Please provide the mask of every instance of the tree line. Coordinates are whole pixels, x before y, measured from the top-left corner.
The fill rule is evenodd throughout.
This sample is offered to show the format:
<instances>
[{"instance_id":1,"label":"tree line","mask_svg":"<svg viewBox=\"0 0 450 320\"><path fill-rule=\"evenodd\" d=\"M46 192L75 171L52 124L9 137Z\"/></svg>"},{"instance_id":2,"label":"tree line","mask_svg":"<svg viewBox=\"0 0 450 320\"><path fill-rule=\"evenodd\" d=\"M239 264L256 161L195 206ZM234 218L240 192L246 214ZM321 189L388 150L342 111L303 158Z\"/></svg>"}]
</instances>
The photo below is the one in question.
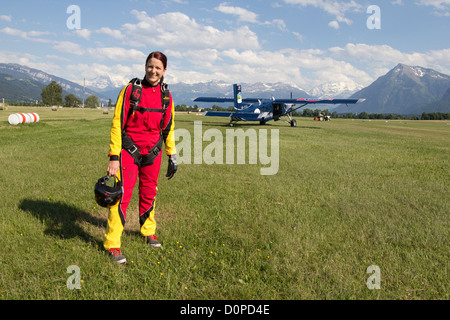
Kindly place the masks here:
<instances>
[{"instance_id":1,"label":"tree line","mask_svg":"<svg viewBox=\"0 0 450 320\"><path fill-rule=\"evenodd\" d=\"M188 106L185 104L181 104L183 105L176 105L175 107L175 111L184 112L200 112L200 108L196 105L192 106ZM214 105L210 108L207 109L210 111L233 111L234 109L234 107L232 106L225 108L215 105Z\"/></svg>"},{"instance_id":2,"label":"tree line","mask_svg":"<svg viewBox=\"0 0 450 320\"><path fill-rule=\"evenodd\" d=\"M403 115L388 113L390 114L376 113L372 113L362 112L357 114L352 112L343 114L339 114L336 112L331 112L327 109L323 110L316 109L314 110L307 108L302 111L295 111L293 115L295 116L310 117L312 118L317 117L321 114L326 116L329 115L333 118L356 119L369 119L392 120L450 120L450 113L443 113L435 112L429 113L423 112L422 115ZM191 106L184 105L177 105L175 108L176 111L182 111L199 112L199 109L197 105ZM230 106L226 108L214 105L207 110L214 111L234 111L234 107Z\"/></svg>"},{"instance_id":3,"label":"tree line","mask_svg":"<svg viewBox=\"0 0 450 320\"><path fill-rule=\"evenodd\" d=\"M48 86L42 89L41 95L43 104L49 106L60 106L76 108L82 106L82 101L72 94L69 94L64 97L64 104L63 101L63 92L62 88L56 81L52 81ZM100 104L97 96L93 95L89 95L86 100L84 107L89 108L99 108Z\"/></svg>"},{"instance_id":4,"label":"tree line","mask_svg":"<svg viewBox=\"0 0 450 320\"><path fill-rule=\"evenodd\" d=\"M450 119L450 113L438 113L434 112L430 113L423 112L421 116L417 115L407 115L397 114L369 113L365 112L357 113L351 113L339 114L335 112L330 113L328 109L324 110L318 110L320 109L313 110L306 108L303 112L299 112L293 115L308 117L317 117L321 113L324 115L329 115L333 118L359 119L370 119L389 120L446 120Z\"/></svg>"}]
</instances>

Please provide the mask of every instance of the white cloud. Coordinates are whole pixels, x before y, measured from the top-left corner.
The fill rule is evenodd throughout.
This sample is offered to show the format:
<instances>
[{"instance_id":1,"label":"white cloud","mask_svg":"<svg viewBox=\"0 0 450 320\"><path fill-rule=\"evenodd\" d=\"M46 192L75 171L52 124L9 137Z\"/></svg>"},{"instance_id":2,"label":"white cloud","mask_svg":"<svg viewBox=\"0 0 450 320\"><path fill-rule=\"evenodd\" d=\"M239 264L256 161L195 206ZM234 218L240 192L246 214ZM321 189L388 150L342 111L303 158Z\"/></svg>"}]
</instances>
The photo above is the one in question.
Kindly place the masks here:
<instances>
[{"instance_id":1,"label":"white cloud","mask_svg":"<svg viewBox=\"0 0 450 320\"><path fill-rule=\"evenodd\" d=\"M85 51L79 44L73 42L67 41L55 41L53 48L58 51L78 55L83 55Z\"/></svg>"},{"instance_id":2,"label":"white cloud","mask_svg":"<svg viewBox=\"0 0 450 320\"><path fill-rule=\"evenodd\" d=\"M448 9L448 6L450 6L450 0L419 0L417 3L420 5L431 6L435 7L437 9Z\"/></svg>"},{"instance_id":3,"label":"white cloud","mask_svg":"<svg viewBox=\"0 0 450 320\"><path fill-rule=\"evenodd\" d=\"M338 22L334 20L335 21L331 21L328 25L331 27L335 29L339 29L339 27L340 27Z\"/></svg>"},{"instance_id":4,"label":"white cloud","mask_svg":"<svg viewBox=\"0 0 450 320\"><path fill-rule=\"evenodd\" d=\"M323 10L329 14L335 16L336 21L350 25L353 21L345 17L346 12L362 12L363 6L359 4L355 1L351 0L347 2L335 0L283 0L285 3L303 6L313 6ZM332 21L329 25L333 28L337 29L337 25Z\"/></svg>"},{"instance_id":5,"label":"white cloud","mask_svg":"<svg viewBox=\"0 0 450 320\"><path fill-rule=\"evenodd\" d=\"M437 15L444 16L450 16L450 0L418 0L416 3L419 5L426 6L430 6L435 8L437 10L433 12Z\"/></svg>"},{"instance_id":6,"label":"white cloud","mask_svg":"<svg viewBox=\"0 0 450 320\"><path fill-rule=\"evenodd\" d=\"M12 17L9 15L0 15L0 20L8 22L11 22L12 21Z\"/></svg>"},{"instance_id":7,"label":"white cloud","mask_svg":"<svg viewBox=\"0 0 450 320\"><path fill-rule=\"evenodd\" d=\"M71 61L71 59L64 57L63 57L56 55L49 54L45 56L47 58L53 61L57 60L58 61L62 61L66 63Z\"/></svg>"},{"instance_id":8,"label":"white cloud","mask_svg":"<svg viewBox=\"0 0 450 320\"><path fill-rule=\"evenodd\" d=\"M25 65L29 66L31 62L35 61L39 59L40 58L36 56L29 53L22 53L10 51L3 50L1 51L0 52L0 62L3 63L16 63Z\"/></svg>"},{"instance_id":9,"label":"white cloud","mask_svg":"<svg viewBox=\"0 0 450 320\"><path fill-rule=\"evenodd\" d=\"M92 56L97 58L100 60L114 60L116 61L123 60L141 62L143 65L147 56L141 51L134 49L129 49L118 47L110 47L108 48L89 48L85 51Z\"/></svg>"},{"instance_id":10,"label":"white cloud","mask_svg":"<svg viewBox=\"0 0 450 320\"><path fill-rule=\"evenodd\" d=\"M287 31L287 27L285 21L281 19L274 19L271 21L266 21L262 24L269 25L273 25L275 26L282 31Z\"/></svg>"},{"instance_id":11,"label":"white cloud","mask_svg":"<svg viewBox=\"0 0 450 320\"><path fill-rule=\"evenodd\" d=\"M77 30L74 30L75 34L80 37L85 39L88 40L90 39L91 31L90 31L87 29L81 29Z\"/></svg>"},{"instance_id":12,"label":"white cloud","mask_svg":"<svg viewBox=\"0 0 450 320\"><path fill-rule=\"evenodd\" d=\"M228 14L237 15L239 20L242 21L254 23L257 23L258 19L258 15L255 13L243 8L231 6L227 5L227 3L222 3L217 7L214 9L225 14Z\"/></svg>"},{"instance_id":13,"label":"white cloud","mask_svg":"<svg viewBox=\"0 0 450 320\"><path fill-rule=\"evenodd\" d=\"M103 27L98 30L95 31L96 33L101 34L105 34L110 36L114 38L119 40L123 40L125 38L121 31L119 30L114 30L110 28L106 27Z\"/></svg>"},{"instance_id":14,"label":"white cloud","mask_svg":"<svg viewBox=\"0 0 450 320\"><path fill-rule=\"evenodd\" d=\"M43 60L42 57L34 55L30 53L17 52L11 51L0 51L0 63L13 63L22 65L44 71L48 73L63 77L67 75L64 71L59 65L54 63L55 62L54 58L49 61Z\"/></svg>"},{"instance_id":15,"label":"white cloud","mask_svg":"<svg viewBox=\"0 0 450 320\"><path fill-rule=\"evenodd\" d=\"M228 82L264 82L268 83L283 82L300 86L308 90L318 85L332 81L340 81L345 82L352 86L363 83L368 85L373 79L366 71L358 69L348 62L328 57L329 52L315 49L311 50L284 49L277 51L247 50L228 49L224 50L217 50L210 53L210 64L206 63L207 68L196 67L191 71L186 71L178 67L172 68L169 61L168 73L171 81L194 82L202 82L210 80L220 80ZM177 54L176 59L180 61L192 57L207 56L204 51L196 53L191 51L184 54Z\"/></svg>"},{"instance_id":16,"label":"white cloud","mask_svg":"<svg viewBox=\"0 0 450 320\"><path fill-rule=\"evenodd\" d=\"M450 49L437 50L433 50L426 52L420 52L406 53L386 45L379 45L357 44L349 43L344 47L334 47L329 49L331 56L338 59L342 59L350 61L358 61L361 63L366 64L368 69L374 69L381 68L382 70L389 69L399 63L403 63L409 65L419 66L431 68L443 73L450 74Z\"/></svg>"},{"instance_id":17,"label":"white cloud","mask_svg":"<svg viewBox=\"0 0 450 320\"><path fill-rule=\"evenodd\" d=\"M297 32L293 32L294 35L298 40L303 41L303 35Z\"/></svg>"},{"instance_id":18,"label":"white cloud","mask_svg":"<svg viewBox=\"0 0 450 320\"><path fill-rule=\"evenodd\" d=\"M66 68L69 74L73 76L70 80L82 84L84 78L91 80L97 78L105 77L105 76L109 77L115 86L122 86L126 84L131 79L137 76L143 76L145 71L143 64L123 65L122 64L108 65L96 63L90 64L85 64L81 63L79 64L67 65Z\"/></svg>"},{"instance_id":19,"label":"white cloud","mask_svg":"<svg viewBox=\"0 0 450 320\"><path fill-rule=\"evenodd\" d=\"M221 63L222 59L219 55L220 55L219 50L215 49L203 49L199 50L195 50L179 51L167 50L166 53L169 56L181 60L186 67L187 63L191 64L197 69L206 70L214 66L214 64ZM170 67L170 60L169 62L169 69Z\"/></svg>"},{"instance_id":20,"label":"white cloud","mask_svg":"<svg viewBox=\"0 0 450 320\"><path fill-rule=\"evenodd\" d=\"M248 10L240 7L230 6L226 3L222 3L214 9L225 14L229 14L238 16L238 21L258 24L265 25L274 25L279 29L283 31L287 30L285 21L281 19L275 19L268 21L260 22L258 19L258 14Z\"/></svg>"},{"instance_id":21,"label":"white cloud","mask_svg":"<svg viewBox=\"0 0 450 320\"><path fill-rule=\"evenodd\" d=\"M374 45L349 43L343 47L333 47L326 50L312 49L307 50L285 49L275 51L230 49L220 50L216 49L168 52L169 58L176 61L171 65L169 60L168 79L175 82L202 82L210 80L222 80L230 83L239 82L264 82L268 83L281 82L294 84L308 90L323 84L333 82L340 82L345 84L350 88L354 88L358 85L368 86L379 77L385 74L397 64L418 65L434 69L450 75L450 49L421 52L406 53L386 45ZM191 69L185 69L187 63L196 66Z\"/></svg>"},{"instance_id":22,"label":"white cloud","mask_svg":"<svg viewBox=\"0 0 450 320\"><path fill-rule=\"evenodd\" d=\"M50 34L50 32L36 31L28 31L28 32L13 28L7 27L0 29L0 31L3 33L11 36L15 36L20 37L26 40L30 40L40 42L48 42L48 40L37 38L36 37Z\"/></svg>"},{"instance_id":23,"label":"white cloud","mask_svg":"<svg viewBox=\"0 0 450 320\"><path fill-rule=\"evenodd\" d=\"M225 49L223 48L257 49L260 47L256 33L250 30L248 26L244 26L234 30L220 30L211 26L198 24L195 20L180 12L171 12L151 17L149 17L145 11L134 10L131 12L137 19L139 23L133 24L128 23L123 25L127 43L132 46L147 46L174 49L199 49L210 48Z\"/></svg>"}]
</instances>

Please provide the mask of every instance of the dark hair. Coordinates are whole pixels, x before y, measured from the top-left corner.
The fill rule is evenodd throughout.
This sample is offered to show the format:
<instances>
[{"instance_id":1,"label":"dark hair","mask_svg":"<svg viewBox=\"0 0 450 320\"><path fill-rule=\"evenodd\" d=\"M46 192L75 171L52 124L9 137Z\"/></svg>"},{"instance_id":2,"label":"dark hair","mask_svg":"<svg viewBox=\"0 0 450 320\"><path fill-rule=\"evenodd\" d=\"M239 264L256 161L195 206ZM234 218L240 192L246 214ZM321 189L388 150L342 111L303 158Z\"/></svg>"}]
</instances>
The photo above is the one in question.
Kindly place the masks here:
<instances>
[{"instance_id":1,"label":"dark hair","mask_svg":"<svg viewBox=\"0 0 450 320\"><path fill-rule=\"evenodd\" d=\"M146 66L150 59L154 58L161 61L165 70L167 67L167 58L162 52L156 51L149 54L146 60ZM164 81L164 76L162 76L160 81L161 85Z\"/></svg>"}]
</instances>

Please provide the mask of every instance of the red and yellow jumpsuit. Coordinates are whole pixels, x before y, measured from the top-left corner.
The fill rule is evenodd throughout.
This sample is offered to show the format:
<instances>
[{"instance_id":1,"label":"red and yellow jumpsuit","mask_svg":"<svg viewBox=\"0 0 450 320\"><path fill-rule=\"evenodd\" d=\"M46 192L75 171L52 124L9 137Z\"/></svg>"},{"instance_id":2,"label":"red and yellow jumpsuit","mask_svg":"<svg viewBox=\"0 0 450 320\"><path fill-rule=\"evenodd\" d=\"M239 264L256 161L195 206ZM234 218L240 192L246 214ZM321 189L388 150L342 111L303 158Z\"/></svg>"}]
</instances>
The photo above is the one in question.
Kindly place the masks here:
<instances>
[{"instance_id":1,"label":"red and yellow jumpsuit","mask_svg":"<svg viewBox=\"0 0 450 320\"><path fill-rule=\"evenodd\" d=\"M108 218L104 244L104 249L121 248L121 237L126 219L126 213L138 175L139 177L139 209L140 231L143 236L155 235L156 222L154 217L158 178L161 165L161 152L151 165L139 167L135 164L134 159L126 150L122 149L122 129L126 126L126 133L134 142L140 150L141 155L145 155L159 140L162 133L167 156L176 154L174 135L174 107L171 94L169 106L164 114L162 112L136 111L128 119L128 113L130 106L130 96L133 85L129 84L121 90L117 101L111 129L110 151L109 155L111 159L120 159L120 170L117 175L122 182L124 192L120 201L110 208ZM158 109L163 109L161 86L152 87L149 83L143 80L142 94L139 107ZM161 120L164 115L164 121L161 129Z\"/></svg>"}]
</instances>

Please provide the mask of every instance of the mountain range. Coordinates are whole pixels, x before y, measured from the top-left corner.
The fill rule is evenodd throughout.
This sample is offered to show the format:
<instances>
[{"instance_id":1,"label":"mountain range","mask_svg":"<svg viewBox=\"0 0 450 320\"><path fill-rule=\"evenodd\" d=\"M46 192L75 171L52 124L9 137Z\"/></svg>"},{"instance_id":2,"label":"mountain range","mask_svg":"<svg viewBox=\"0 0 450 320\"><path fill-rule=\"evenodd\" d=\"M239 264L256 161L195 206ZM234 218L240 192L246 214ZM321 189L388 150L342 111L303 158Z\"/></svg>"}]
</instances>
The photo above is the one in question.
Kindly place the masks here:
<instances>
[{"instance_id":1,"label":"mountain range","mask_svg":"<svg viewBox=\"0 0 450 320\"><path fill-rule=\"evenodd\" d=\"M439 103L446 93L450 88L450 76L438 72L432 69L425 68L418 66L410 66L403 64L399 64L385 75L380 77L369 86L353 94L350 98L364 98L366 101L357 105L341 106L333 110L339 113L346 113L350 112L357 113L365 112L369 113L396 114L419 114L423 112L450 112L450 104L443 102Z\"/></svg>"},{"instance_id":2,"label":"mountain range","mask_svg":"<svg viewBox=\"0 0 450 320\"><path fill-rule=\"evenodd\" d=\"M326 83L309 91L296 86L283 83L241 83L243 96L248 97L269 98L273 97L284 98L318 98L322 99L333 98L362 98L367 100L357 105L339 106L333 109L327 105L327 109L341 113L359 113L364 111L368 113L419 114L423 112L450 112L450 76L422 67L399 64L385 75L380 77L366 88L359 85L349 86L344 83ZM17 64L0 64L0 99L4 98L8 101L22 101L26 102L41 100L40 91L52 81L58 82L63 87L63 95L71 93L81 99L83 95L83 86L78 84L42 71ZM170 84L170 88L176 104L192 105L193 99L199 96L213 96L228 97L232 96L232 84L221 81L208 81L210 82L192 84L180 83ZM109 98L114 103L122 86L105 76L86 81L85 96L96 95L102 103L108 103Z\"/></svg>"},{"instance_id":3,"label":"mountain range","mask_svg":"<svg viewBox=\"0 0 450 320\"><path fill-rule=\"evenodd\" d=\"M40 70L17 64L9 63L0 63L0 98L4 98L9 101L32 102L36 100L41 100L41 90L54 80L63 88L63 96L71 93L81 99L83 96L83 86L63 78L52 75ZM108 98L94 90L87 88L86 87L85 94L86 99L90 95L96 95L102 103L108 102ZM13 92L20 92L20 95L11 96L11 88ZM41 88L37 93L36 86ZM32 86L26 85L29 83L33 84Z\"/></svg>"}]
</instances>

